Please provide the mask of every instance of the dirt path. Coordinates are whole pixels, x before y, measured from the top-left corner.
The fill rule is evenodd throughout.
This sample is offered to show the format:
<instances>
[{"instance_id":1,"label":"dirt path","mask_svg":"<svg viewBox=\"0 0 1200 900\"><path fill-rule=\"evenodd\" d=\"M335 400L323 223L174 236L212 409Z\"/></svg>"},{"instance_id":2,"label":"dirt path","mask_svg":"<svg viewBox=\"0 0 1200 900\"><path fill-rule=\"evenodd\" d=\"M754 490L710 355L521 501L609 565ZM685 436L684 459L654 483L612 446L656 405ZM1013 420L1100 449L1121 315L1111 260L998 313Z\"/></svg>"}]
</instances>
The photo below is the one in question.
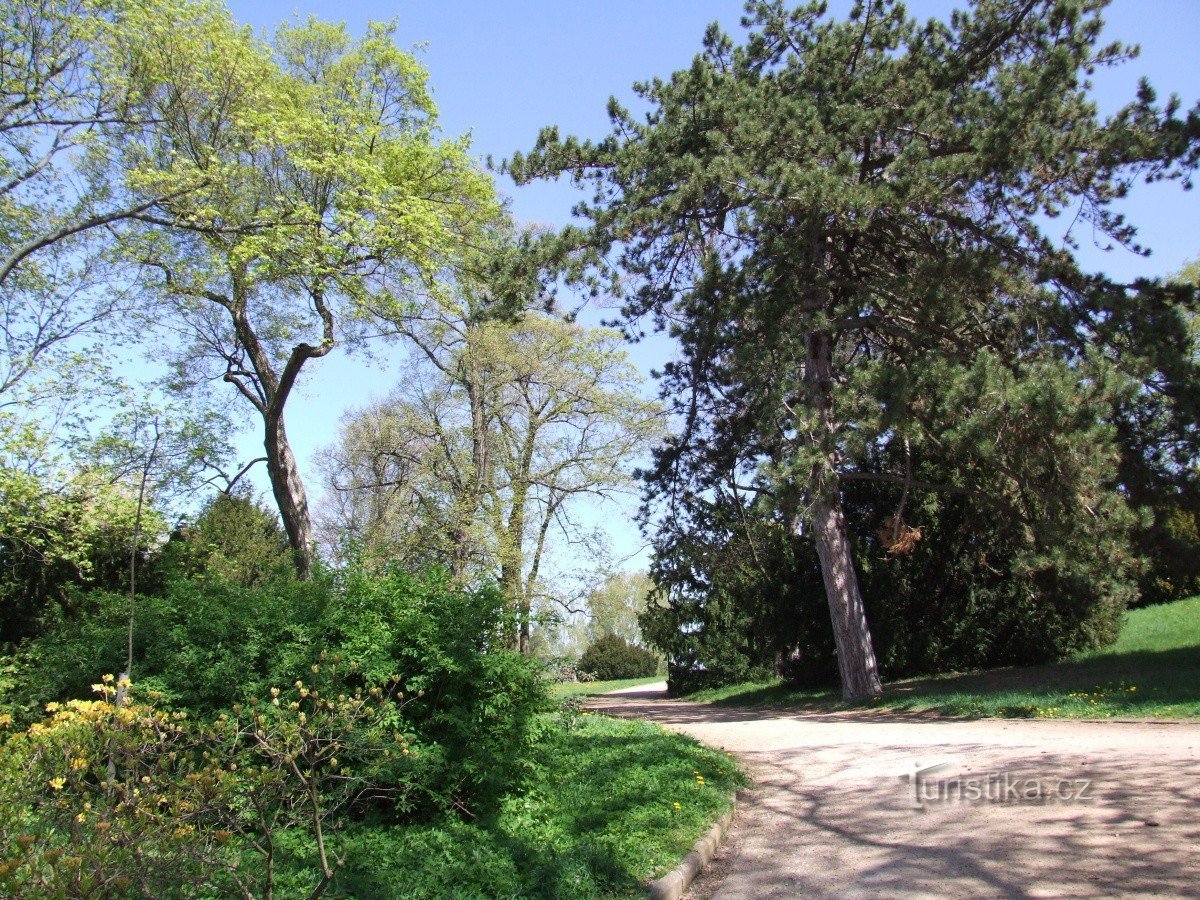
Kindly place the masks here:
<instances>
[{"instance_id":1,"label":"dirt path","mask_svg":"<svg viewBox=\"0 0 1200 900\"><path fill-rule=\"evenodd\" d=\"M589 708L612 715L645 718L734 753L757 782L742 804L729 841L689 894L690 898L836 897L943 897L1200 896L1200 724L1018 720L956 721L917 715L874 713L792 714L782 711L729 709L666 699L664 690L644 687L590 699ZM914 778L915 770L937 765L937 769Z\"/></svg>"}]
</instances>

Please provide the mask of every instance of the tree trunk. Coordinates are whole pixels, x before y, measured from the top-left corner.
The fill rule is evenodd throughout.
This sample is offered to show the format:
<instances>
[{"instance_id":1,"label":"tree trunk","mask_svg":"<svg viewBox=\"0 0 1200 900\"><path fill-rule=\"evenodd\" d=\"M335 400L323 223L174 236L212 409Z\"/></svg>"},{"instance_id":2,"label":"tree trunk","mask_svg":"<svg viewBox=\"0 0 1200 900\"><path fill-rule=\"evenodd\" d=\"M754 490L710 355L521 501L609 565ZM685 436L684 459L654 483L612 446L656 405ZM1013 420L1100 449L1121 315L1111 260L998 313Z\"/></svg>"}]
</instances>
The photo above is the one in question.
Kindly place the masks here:
<instances>
[{"instance_id":1,"label":"tree trunk","mask_svg":"<svg viewBox=\"0 0 1200 900\"><path fill-rule=\"evenodd\" d=\"M520 611L519 640L518 645L519 652L523 655L529 655L531 651L531 611L529 598L521 600Z\"/></svg>"},{"instance_id":2,"label":"tree trunk","mask_svg":"<svg viewBox=\"0 0 1200 900\"><path fill-rule=\"evenodd\" d=\"M297 575L302 580L310 580L313 573L314 561L312 525L304 486L288 440L281 414L265 417L265 446L267 458L267 467L272 489L292 551Z\"/></svg>"},{"instance_id":3,"label":"tree trunk","mask_svg":"<svg viewBox=\"0 0 1200 900\"><path fill-rule=\"evenodd\" d=\"M451 575L454 580L461 581L465 579L471 552L472 527L486 491L490 488L489 477L489 442L487 412L484 396L484 387L481 383L473 360L468 360L468 364L460 379L468 394L471 416L472 466L463 494L457 501L456 520L451 538Z\"/></svg>"},{"instance_id":4,"label":"tree trunk","mask_svg":"<svg viewBox=\"0 0 1200 900\"><path fill-rule=\"evenodd\" d=\"M814 332L809 339L809 352L805 367L805 380L810 383L821 417L821 426L830 442L826 467L814 471L811 488L816 500L813 511L815 539L834 632L844 699L856 700L879 695L882 691L872 640L863 605L841 505L840 493L835 472L836 458L832 449L838 428L833 408L833 337L827 332Z\"/></svg>"},{"instance_id":5,"label":"tree trunk","mask_svg":"<svg viewBox=\"0 0 1200 900\"><path fill-rule=\"evenodd\" d=\"M814 512L815 540L832 621L844 699L857 700L879 695L882 690L872 640L858 583L840 502L835 489L833 493L818 500Z\"/></svg>"}]
</instances>

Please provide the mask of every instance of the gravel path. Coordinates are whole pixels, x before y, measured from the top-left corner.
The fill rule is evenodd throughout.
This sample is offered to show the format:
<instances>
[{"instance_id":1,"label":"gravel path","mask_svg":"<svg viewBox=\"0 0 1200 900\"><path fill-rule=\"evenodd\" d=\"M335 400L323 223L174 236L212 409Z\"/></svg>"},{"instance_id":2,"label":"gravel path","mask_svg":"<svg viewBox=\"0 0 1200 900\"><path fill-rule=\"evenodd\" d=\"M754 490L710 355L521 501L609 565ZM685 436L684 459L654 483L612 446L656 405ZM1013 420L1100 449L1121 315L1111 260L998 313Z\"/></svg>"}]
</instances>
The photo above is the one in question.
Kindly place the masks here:
<instances>
[{"instance_id":1,"label":"gravel path","mask_svg":"<svg viewBox=\"0 0 1200 900\"><path fill-rule=\"evenodd\" d=\"M823 714L725 708L666 699L664 684L590 698L588 708L611 715L644 718L732 752L753 776L756 785L744 798L728 842L688 895L692 900L779 897L1021 897L1200 896L1200 723L1039 720L950 720L921 715L865 712ZM916 769L938 767L914 778Z\"/></svg>"}]
</instances>

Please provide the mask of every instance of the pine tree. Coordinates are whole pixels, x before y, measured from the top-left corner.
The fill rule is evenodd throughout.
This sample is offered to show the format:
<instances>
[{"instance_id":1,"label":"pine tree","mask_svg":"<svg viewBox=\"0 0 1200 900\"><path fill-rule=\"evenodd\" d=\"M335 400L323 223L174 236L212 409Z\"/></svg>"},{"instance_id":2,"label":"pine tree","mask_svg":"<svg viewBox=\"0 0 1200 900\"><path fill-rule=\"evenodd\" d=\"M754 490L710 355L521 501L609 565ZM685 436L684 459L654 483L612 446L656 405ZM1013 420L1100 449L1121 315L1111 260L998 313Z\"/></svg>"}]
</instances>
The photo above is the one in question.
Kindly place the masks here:
<instances>
[{"instance_id":1,"label":"pine tree","mask_svg":"<svg viewBox=\"0 0 1200 900\"><path fill-rule=\"evenodd\" d=\"M1034 530L1038 565L1052 566L1064 549L1055 511L1080 511L1098 523L1120 515L1119 502L1098 492L1111 464L1111 434L1090 427L1055 430L1059 413L1103 408L1114 389L1110 361L1095 351L1094 335L1106 304L1127 301L1127 291L1083 273L1072 252L1047 232L1048 221L1063 214L1135 250L1135 230L1111 207L1135 180L1185 177L1200 157L1200 113L1181 115L1175 98L1160 106L1149 86L1113 117L1101 118L1089 96L1089 74L1130 56L1121 44L1098 45L1104 0L978 0L946 21L916 22L893 0L859 0L845 22L827 19L823 2L788 11L780 1L747 4L749 37L739 46L713 26L691 68L636 87L650 109L643 120L611 102L612 135L596 144L544 130L534 151L508 163L518 182L567 174L596 191L579 209L590 227L564 235L614 260L629 322L648 316L679 339L682 358L665 369L664 392L674 396L686 427L660 454L649 484L659 498L706 489L730 475L774 496L798 533L814 538L831 612L844 694L859 699L881 690L842 506L842 482L868 479L916 490L964 491ZM913 473L923 449L950 446L963 462L944 484L922 484ZM854 463L872 455L898 462L891 471L862 471ZM905 529L903 500L891 518L897 538ZM931 388L954 407L934 409ZM1035 388L1049 384L1046 404Z\"/></svg>"}]
</instances>

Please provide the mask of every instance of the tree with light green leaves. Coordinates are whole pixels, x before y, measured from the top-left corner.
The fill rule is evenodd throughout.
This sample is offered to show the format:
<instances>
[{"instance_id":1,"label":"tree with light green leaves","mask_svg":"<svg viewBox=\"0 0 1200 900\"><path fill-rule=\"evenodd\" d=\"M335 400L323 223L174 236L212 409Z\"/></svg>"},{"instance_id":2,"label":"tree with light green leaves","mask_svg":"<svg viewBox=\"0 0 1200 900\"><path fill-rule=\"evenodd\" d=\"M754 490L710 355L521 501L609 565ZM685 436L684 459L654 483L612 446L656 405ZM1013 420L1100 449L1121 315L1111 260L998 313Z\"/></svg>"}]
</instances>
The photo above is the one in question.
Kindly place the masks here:
<instances>
[{"instance_id":1,"label":"tree with light green leaves","mask_svg":"<svg viewBox=\"0 0 1200 900\"><path fill-rule=\"evenodd\" d=\"M31 407L48 402L98 376L114 334L122 330L121 313L129 311L135 286L112 254L116 236L141 215L153 215L160 203L193 190L203 181L186 178L154 185L125 182L116 163L130 133L148 125L141 94L157 84L147 64L154 55L175 56L188 37L193 4L173 0L33 0L3 4L0 14L0 407ZM210 67L213 59L193 52L194 75Z\"/></svg>"},{"instance_id":2,"label":"tree with light green leaves","mask_svg":"<svg viewBox=\"0 0 1200 900\"><path fill-rule=\"evenodd\" d=\"M1137 292L1084 272L1073 257L1070 221L1136 250L1135 231L1113 207L1135 181L1188 177L1200 157L1200 115L1142 85L1131 104L1104 118L1089 96L1089 76L1130 56L1125 46L1100 44L1104 0L977 0L945 21L917 21L893 0L858 0L845 20L832 20L821 2L792 9L774 0L747 4L748 35L740 45L713 26L691 67L636 88L650 110L642 117L611 103L612 135L596 143L544 131L532 153L514 157L507 167L520 182L566 174L595 193L581 208L589 227L566 233L564 243L589 246L611 262L630 323L647 315L679 339L682 356L665 370L664 393L674 398L683 429L662 448L649 485L667 523L718 489L767 498L797 539L815 542L830 611L843 690L848 699L876 695L882 689L843 510L844 486L852 480L903 488L894 506L880 517L879 553L902 552L922 535L912 500L967 492L981 512L1012 527L1024 546L1004 564L1015 581L1047 603L1122 605L1129 596L1127 514L1112 486L1116 452L1106 414L1126 380L1120 365L1104 354L1103 325L1111 311L1134 304Z\"/></svg>"},{"instance_id":3,"label":"tree with light green leaves","mask_svg":"<svg viewBox=\"0 0 1200 900\"><path fill-rule=\"evenodd\" d=\"M615 332L570 324L549 314L529 312L516 321L479 322L423 357L390 398L348 417L339 443L325 461L330 532L346 534L359 551L375 558L403 560L412 565L466 561L458 577L495 579L500 583L517 617L513 643L528 653L536 608L554 603L544 581L551 548L584 541L588 533L572 515L584 498L603 503L632 487L632 467L662 429L659 407L640 396L640 381ZM484 468L477 468L479 446L486 447ZM482 398L482 410L472 400Z\"/></svg>"},{"instance_id":4,"label":"tree with light green leaves","mask_svg":"<svg viewBox=\"0 0 1200 900\"><path fill-rule=\"evenodd\" d=\"M588 644L607 634L617 635L630 643L644 645L638 617L647 610L651 596L655 593L655 585L648 572L642 571L608 573L599 584L592 588L586 596L587 618L583 631Z\"/></svg>"},{"instance_id":5,"label":"tree with light green leaves","mask_svg":"<svg viewBox=\"0 0 1200 900\"><path fill-rule=\"evenodd\" d=\"M310 577L314 561L312 524L304 484L287 435L284 412L302 375L340 344L355 345L369 337L380 313L402 316L414 291L437 291L440 275L474 232L499 212L490 182L470 161L465 141L440 139L424 70L412 55L397 48L391 25L371 24L363 38L352 38L344 27L311 20L282 26L268 47L232 21L223 5L196 0L183 45L148 61L142 101L149 125L127 143L122 156L127 183L152 192L180 182L201 185L138 219L145 226L122 250L156 281L149 315L179 336L174 381L182 391L224 380L261 423L268 475L301 578ZM149 21L144 24L151 37L174 25ZM195 61L210 58L212 67L197 77Z\"/></svg>"}]
</instances>

